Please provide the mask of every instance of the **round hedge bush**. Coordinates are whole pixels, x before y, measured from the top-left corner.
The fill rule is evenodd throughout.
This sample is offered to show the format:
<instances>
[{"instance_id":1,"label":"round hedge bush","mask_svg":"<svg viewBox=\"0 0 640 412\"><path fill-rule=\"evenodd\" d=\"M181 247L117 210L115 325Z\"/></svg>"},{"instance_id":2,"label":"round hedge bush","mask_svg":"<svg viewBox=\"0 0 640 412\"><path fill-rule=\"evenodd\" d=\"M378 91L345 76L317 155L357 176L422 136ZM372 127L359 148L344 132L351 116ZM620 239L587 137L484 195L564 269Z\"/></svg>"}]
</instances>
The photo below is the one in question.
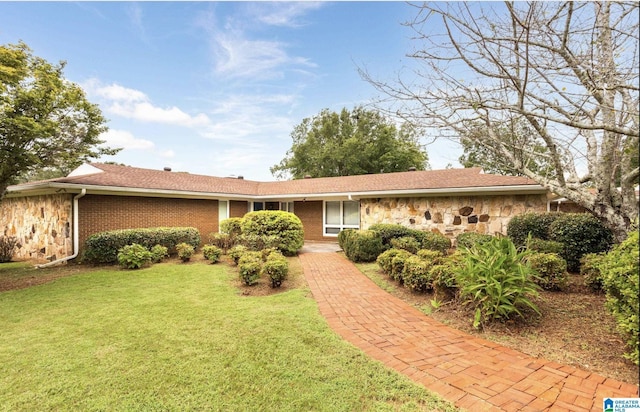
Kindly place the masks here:
<instances>
[{"instance_id":1,"label":"round hedge bush","mask_svg":"<svg viewBox=\"0 0 640 412\"><path fill-rule=\"evenodd\" d=\"M563 244L563 248L562 257L567 261L567 270L576 273L580 271L580 260L585 254L605 252L609 250L613 243L613 235L611 231L602 224L602 222L592 215L587 213L569 213L559 215L551 224L549 228L549 239Z\"/></svg>"},{"instance_id":2,"label":"round hedge bush","mask_svg":"<svg viewBox=\"0 0 640 412\"><path fill-rule=\"evenodd\" d=\"M532 238L536 238L544 240L549 240L549 229L551 225L562 213L555 212L547 213L536 213L532 212L512 217L507 226L507 235L513 242L517 246L526 246L527 239L530 234Z\"/></svg>"},{"instance_id":3,"label":"round hedge bush","mask_svg":"<svg viewBox=\"0 0 640 412\"><path fill-rule=\"evenodd\" d=\"M247 213L242 220L241 227L242 231L242 235L250 236L254 235L263 237L270 236L278 237L278 243L277 248L286 256L294 256L301 249L304 243L304 232L302 222L295 214L283 211L256 211Z\"/></svg>"}]
</instances>

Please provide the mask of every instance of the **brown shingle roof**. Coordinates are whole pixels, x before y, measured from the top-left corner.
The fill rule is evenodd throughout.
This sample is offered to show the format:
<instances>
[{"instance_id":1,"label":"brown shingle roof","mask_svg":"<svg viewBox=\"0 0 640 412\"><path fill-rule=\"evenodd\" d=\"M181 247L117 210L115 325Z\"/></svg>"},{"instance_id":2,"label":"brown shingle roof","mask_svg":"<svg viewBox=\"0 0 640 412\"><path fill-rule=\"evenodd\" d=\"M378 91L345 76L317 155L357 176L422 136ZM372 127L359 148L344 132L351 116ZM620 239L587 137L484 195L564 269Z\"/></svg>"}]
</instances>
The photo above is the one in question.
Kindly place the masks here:
<instances>
[{"instance_id":1,"label":"brown shingle roof","mask_svg":"<svg viewBox=\"0 0 640 412\"><path fill-rule=\"evenodd\" d=\"M92 163L93 167L100 169L104 172L56 179L57 183L68 183L84 185L179 191L230 194L254 196L331 194L411 190L421 191L443 189L463 189L514 186L539 186L530 179L521 177L484 174L480 168L452 169L425 171L417 171L338 177L315 178L286 181L261 182L232 178L225 178L177 172L171 172L108 164Z\"/></svg>"}]
</instances>

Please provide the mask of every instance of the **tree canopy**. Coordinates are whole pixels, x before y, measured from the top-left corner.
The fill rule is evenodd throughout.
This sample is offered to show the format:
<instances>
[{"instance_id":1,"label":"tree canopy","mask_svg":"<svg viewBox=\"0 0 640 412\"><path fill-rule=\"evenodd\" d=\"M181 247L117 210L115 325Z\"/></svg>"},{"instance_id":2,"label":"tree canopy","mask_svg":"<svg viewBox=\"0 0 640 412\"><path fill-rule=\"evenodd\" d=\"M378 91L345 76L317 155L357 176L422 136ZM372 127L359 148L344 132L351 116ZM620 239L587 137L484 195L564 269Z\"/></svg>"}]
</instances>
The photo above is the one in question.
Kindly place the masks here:
<instances>
[{"instance_id":1,"label":"tree canopy","mask_svg":"<svg viewBox=\"0 0 640 412\"><path fill-rule=\"evenodd\" d=\"M43 170L70 170L90 159L109 154L114 154L120 149L113 149L101 146L104 142L98 136L107 130L104 118L98 106L88 101L83 90L77 85L66 80L63 74L65 63L52 64L41 58L33 55L31 49L24 43L0 45L0 200L8 186L17 182L25 175L37 174Z\"/></svg>"},{"instance_id":2,"label":"tree canopy","mask_svg":"<svg viewBox=\"0 0 640 412\"><path fill-rule=\"evenodd\" d=\"M396 81L377 81L361 70L363 76L389 97L382 107L438 134L447 131L446 137L467 139L512 167L513 171L533 179L554 193L588 209L608 225L620 241L638 217L639 209L634 186L640 175L637 162L639 137L639 3L610 1L569 2L513 2L497 3L441 2L416 4L417 16L407 25L414 30L417 48L410 56L419 67L407 81L401 72ZM533 142L540 142L544 150L507 140L502 132L518 121L526 121ZM531 162L522 154L528 151L541 161ZM473 133L479 124L483 133ZM551 166L538 169L542 163Z\"/></svg>"},{"instance_id":3,"label":"tree canopy","mask_svg":"<svg viewBox=\"0 0 640 412\"><path fill-rule=\"evenodd\" d=\"M316 116L304 119L291 133L293 144L282 161L270 169L272 174L278 178L291 177L297 180L306 176L319 177L341 176L406 171L412 166L421 171L428 167L428 154L420 146L416 131L406 123L399 127L377 111L357 107L350 111L345 108L339 113L324 109Z\"/></svg>"}]
</instances>

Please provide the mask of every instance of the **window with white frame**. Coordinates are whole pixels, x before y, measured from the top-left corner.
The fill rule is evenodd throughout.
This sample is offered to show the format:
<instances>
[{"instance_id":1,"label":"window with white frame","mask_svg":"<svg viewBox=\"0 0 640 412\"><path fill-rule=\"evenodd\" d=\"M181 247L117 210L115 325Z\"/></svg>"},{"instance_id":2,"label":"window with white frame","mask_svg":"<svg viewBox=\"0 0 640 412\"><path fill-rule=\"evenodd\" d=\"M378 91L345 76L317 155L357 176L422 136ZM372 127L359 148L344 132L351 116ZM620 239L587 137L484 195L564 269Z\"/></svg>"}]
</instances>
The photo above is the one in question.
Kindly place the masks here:
<instances>
[{"instance_id":1,"label":"window with white frame","mask_svg":"<svg viewBox=\"0 0 640 412\"><path fill-rule=\"evenodd\" d=\"M337 236L340 231L346 229L359 229L360 217L360 206L358 201L325 201L323 228L323 232L325 236Z\"/></svg>"}]
</instances>

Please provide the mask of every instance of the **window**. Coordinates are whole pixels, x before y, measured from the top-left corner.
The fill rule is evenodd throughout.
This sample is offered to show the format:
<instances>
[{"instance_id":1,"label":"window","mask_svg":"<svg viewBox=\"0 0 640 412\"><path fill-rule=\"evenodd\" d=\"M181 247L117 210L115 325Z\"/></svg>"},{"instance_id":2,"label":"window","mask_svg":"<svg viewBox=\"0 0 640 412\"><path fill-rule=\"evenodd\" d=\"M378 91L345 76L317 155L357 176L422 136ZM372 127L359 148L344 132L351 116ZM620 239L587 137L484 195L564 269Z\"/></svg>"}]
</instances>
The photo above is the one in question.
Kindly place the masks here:
<instances>
[{"instance_id":1,"label":"window","mask_svg":"<svg viewBox=\"0 0 640 412\"><path fill-rule=\"evenodd\" d=\"M358 201L326 201L324 211L324 221L323 223L324 235L329 236L337 236L340 231L348 228L359 229L360 217L360 206Z\"/></svg>"},{"instance_id":2,"label":"window","mask_svg":"<svg viewBox=\"0 0 640 412\"><path fill-rule=\"evenodd\" d=\"M227 201L220 200L218 201L219 209L218 213L219 223L229 217L229 202Z\"/></svg>"}]
</instances>

